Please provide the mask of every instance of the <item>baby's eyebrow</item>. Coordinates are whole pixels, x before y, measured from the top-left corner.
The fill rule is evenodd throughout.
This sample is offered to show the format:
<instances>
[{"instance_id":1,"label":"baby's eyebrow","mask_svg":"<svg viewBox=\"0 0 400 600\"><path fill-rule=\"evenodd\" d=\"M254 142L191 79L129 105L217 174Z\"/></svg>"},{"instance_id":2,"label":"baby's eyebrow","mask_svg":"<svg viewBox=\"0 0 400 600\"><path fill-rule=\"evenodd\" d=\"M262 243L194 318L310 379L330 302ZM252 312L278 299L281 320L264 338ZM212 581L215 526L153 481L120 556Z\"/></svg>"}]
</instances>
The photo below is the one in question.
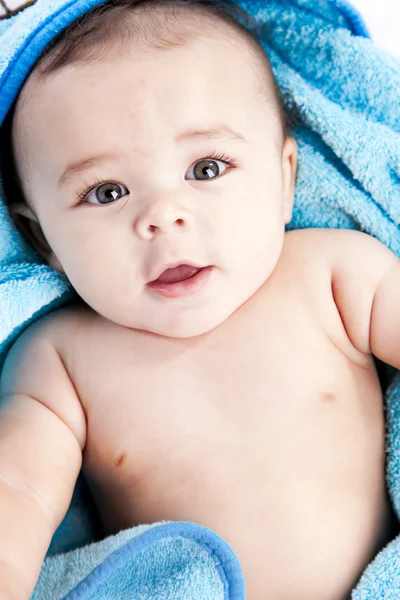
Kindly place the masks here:
<instances>
[{"instance_id":1,"label":"baby's eyebrow","mask_svg":"<svg viewBox=\"0 0 400 600\"><path fill-rule=\"evenodd\" d=\"M75 175L92 167L97 163L99 163L118 159L118 155L113 153L105 153L79 160L68 165L59 179L58 183L58 187L62 187L66 183L67 179Z\"/></svg>"},{"instance_id":2,"label":"baby's eyebrow","mask_svg":"<svg viewBox=\"0 0 400 600\"><path fill-rule=\"evenodd\" d=\"M247 141L245 137L239 132L235 131L228 126L222 125L214 128L206 129L192 129L186 130L180 133L176 137L176 141L181 141L185 140L189 138L194 138L221 139L228 139L242 141Z\"/></svg>"},{"instance_id":3,"label":"baby's eyebrow","mask_svg":"<svg viewBox=\"0 0 400 600\"><path fill-rule=\"evenodd\" d=\"M235 131L228 126L222 125L217 127L208 129L190 129L182 132L175 137L176 141L181 141L192 138L221 139L227 139L247 142L246 138L239 132ZM118 159L118 155L113 153L104 153L79 160L68 165L59 179L58 183L58 187L62 187L69 178L90 168L99 163Z\"/></svg>"}]
</instances>

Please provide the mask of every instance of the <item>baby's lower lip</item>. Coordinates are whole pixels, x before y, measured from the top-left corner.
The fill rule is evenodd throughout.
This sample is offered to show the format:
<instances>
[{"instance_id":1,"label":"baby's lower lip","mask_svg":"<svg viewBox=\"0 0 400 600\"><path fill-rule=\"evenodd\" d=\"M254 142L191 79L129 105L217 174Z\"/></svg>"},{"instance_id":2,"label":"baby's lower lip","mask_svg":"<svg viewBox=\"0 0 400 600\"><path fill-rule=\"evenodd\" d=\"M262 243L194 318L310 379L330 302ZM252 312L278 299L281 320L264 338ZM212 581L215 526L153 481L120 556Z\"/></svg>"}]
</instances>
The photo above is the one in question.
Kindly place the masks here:
<instances>
[{"instance_id":1,"label":"baby's lower lip","mask_svg":"<svg viewBox=\"0 0 400 600\"><path fill-rule=\"evenodd\" d=\"M207 283L213 269L212 265L200 269L195 275L187 279L173 283L167 283L156 280L147 284L147 287L164 297L169 298L176 298L194 295L201 291Z\"/></svg>"}]
</instances>

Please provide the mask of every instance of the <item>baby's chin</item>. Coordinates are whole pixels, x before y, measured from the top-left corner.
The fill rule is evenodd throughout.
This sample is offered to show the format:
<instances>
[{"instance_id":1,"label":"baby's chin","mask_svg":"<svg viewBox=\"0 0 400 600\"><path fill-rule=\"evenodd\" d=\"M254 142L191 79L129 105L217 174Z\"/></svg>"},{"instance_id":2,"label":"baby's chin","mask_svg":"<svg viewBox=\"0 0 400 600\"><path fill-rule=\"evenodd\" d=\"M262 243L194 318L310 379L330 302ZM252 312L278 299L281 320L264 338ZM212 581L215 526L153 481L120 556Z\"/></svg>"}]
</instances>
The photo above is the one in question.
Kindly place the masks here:
<instances>
[{"instance_id":1,"label":"baby's chin","mask_svg":"<svg viewBox=\"0 0 400 600\"><path fill-rule=\"evenodd\" d=\"M195 318L189 319L183 323L175 324L174 325L170 324L144 325L138 328L139 329L146 332L165 337L181 339L195 338L209 333L221 325L230 315L223 318L205 319L197 319Z\"/></svg>"},{"instance_id":2,"label":"baby's chin","mask_svg":"<svg viewBox=\"0 0 400 600\"><path fill-rule=\"evenodd\" d=\"M157 317L144 320L134 328L156 335L171 338L183 339L199 337L207 334L218 328L230 318L233 313L237 310L236 304L230 304L214 302L211 305L199 307L195 309L187 309L183 308L179 311L167 312L167 314L158 313Z\"/></svg>"}]
</instances>

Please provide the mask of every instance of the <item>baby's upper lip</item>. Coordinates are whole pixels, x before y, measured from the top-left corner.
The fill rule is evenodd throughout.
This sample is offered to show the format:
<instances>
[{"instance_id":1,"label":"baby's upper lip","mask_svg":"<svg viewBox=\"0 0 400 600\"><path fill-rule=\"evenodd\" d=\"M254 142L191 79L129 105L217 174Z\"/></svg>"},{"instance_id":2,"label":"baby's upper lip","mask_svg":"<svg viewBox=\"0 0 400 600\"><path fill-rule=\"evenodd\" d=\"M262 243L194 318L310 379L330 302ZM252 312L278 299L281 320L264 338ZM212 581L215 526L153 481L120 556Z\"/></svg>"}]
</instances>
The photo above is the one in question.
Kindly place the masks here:
<instances>
[{"instance_id":1,"label":"baby's upper lip","mask_svg":"<svg viewBox=\"0 0 400 600\"><path fill-rule=\"evenodd\" d=\"M165 263L157 267L152 271L151 278L147 283L152 283L160 278L163 273L169 269L173 269L183 265L195 268L196 269L200 269L205 268L206 265L202 265L196 262L190 261L192 260L183 259L181 260L169 263Z\"/></svg>"}]
</instances>

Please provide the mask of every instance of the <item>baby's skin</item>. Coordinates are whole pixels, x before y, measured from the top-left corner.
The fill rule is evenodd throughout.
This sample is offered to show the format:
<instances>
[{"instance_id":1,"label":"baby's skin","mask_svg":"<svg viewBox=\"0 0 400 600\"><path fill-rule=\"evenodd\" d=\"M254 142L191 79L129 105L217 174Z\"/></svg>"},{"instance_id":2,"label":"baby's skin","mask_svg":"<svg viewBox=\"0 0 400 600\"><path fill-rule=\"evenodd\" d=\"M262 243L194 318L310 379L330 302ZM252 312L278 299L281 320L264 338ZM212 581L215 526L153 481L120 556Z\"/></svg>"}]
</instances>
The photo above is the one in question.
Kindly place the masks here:
<instances>
[{"instance_id":1,"label":"baby's skin","mask_svg":"<svg viewBox=\"0 0 400 600\"><path fill-rule=\"evenodd\" d=\"M24 88L16 115L17 151L29 206L20 210L31 222L44 258L67 276L87 305L60 308L28 328L11 349L1 378L0 451L0 599L29 599L52 535L67 511L78 472L83 468L107 533L138 524L168 520L191 521L211 528L231 545L243 567L248 600L344 600L387 537L390 509L385 486L385 446L382 395L372 355L400 368L400 262L384 245L364 234L350 231L310 230L283 233L291 217L297 158L294 139L280 139L280 125L271 105L260 92L250 51L210 34L208 39L161 51L140 50L96 63L66 68L38 85L33 75ZM83 182L76 168L58 182L68 164L107 151L117 156L86 164L85 185L92 183L92 190L81 202L76 199ZM114 183L99 188L98 179Z\"/></svg>"}]
</instances>

